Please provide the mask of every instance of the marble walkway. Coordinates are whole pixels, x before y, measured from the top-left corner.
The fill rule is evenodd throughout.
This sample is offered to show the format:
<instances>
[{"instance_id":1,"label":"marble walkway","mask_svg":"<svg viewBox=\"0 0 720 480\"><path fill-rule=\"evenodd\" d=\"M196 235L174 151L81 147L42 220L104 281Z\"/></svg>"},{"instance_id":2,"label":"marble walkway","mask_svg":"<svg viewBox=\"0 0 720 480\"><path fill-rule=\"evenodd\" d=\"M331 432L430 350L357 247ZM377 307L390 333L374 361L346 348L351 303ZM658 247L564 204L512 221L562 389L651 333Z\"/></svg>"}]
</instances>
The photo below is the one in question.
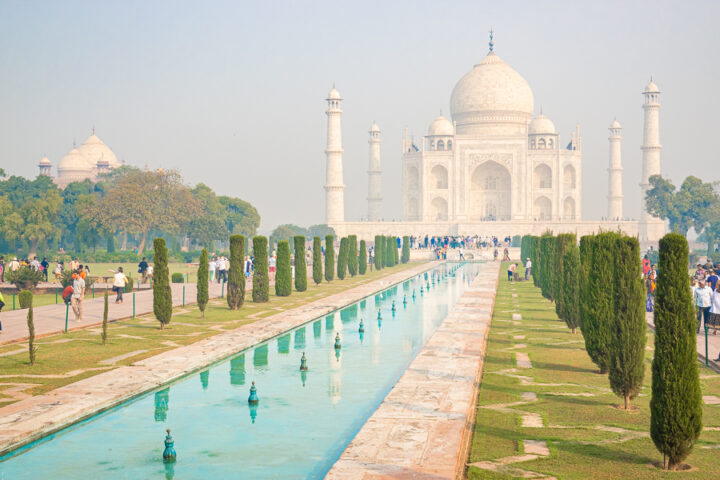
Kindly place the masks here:
<instances>
[{"instance_id":1,"label":"marble walkway","mask_svg":"<svg viewBox=\"0 0 720 480\"><path fill-rule=\"evenodd\" d=\"M359 432L326 476L327 480L360 480L415 479L434 480L462 478L473 428L476 403L499 275L500 262L487 262L465 292L392 390Z\"/></svg>"},{"instance_id":2,"label":"marble walkway","mask_svg":"<svg viewBox=\"0 0 720 480\"><path fill-rule=\"evenodd\" d=\"M128 366L123 366L56 389L45 394L23 399L0 409L0 456L19 447L164 384L205 367L314 319L328 314L348 304L352 303L437 266L441 262L428 262L344 291L215 336L153 356Z\"/></svg>"},{"instance_id":3,"label":"marble walkway","mask_svg":"<svg viewBox=\"0 0 720 480\"><path fill-rule=\"evenodd\" d=\"M708 366L720 374L720 361L717 360L720 355L720 334L714 336L712 328L708 333L707 339L708 355ZM706 351L705 346L705 333L704 328L701 328L700 332L696 337L696 341L698 356L701 362L705 362ZM649 327L650 327L654 330L654 312L646 312L646 321Z\"/></svg>"}]
</instances>

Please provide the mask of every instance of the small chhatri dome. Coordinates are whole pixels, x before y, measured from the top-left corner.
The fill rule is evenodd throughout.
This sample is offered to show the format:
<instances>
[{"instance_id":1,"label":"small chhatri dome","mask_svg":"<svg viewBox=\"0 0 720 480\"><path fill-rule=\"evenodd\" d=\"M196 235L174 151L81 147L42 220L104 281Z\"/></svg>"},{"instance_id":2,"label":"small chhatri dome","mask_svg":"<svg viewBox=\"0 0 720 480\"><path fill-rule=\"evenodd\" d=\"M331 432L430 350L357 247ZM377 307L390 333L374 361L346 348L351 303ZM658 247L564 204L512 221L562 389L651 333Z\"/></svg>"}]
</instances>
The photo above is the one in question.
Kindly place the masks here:
<instances>
[{"instance_id":1,"label":"small chhatri dome","mask_svg":"<svg viewBox=\"0 0 720 480\"><path fill-rule=\"evenodd\" d=\"M455 134L453 124L446 118L442 114L434 120L429 127L428 132L428 136L451 136Z\"/></svg>"},{"instance_id":2,"label":"small chhatri dome","mask_svg":"<svg viewBox=\"0 0 720 480\"><path fill-rule=\"evenodd\" d=\"M547 117L541 113L536 117L532 121L529 126L529 134L556 134L557 132L553 122Z\"/></svg>"},{"instance_id":3,"label":"small chhatri dome","mask_svg":"<svg viewBox=\"0 0 720 480\"><path fill-rule=\"evenodd\" d=\"M622 128L620 123L615 119L614 119L609 128L612 129L618 129Z\"/></svg>"},{"instance_id":4,"label":"small chhatri dome","mask_svg":"<svg viewBox=\"0 0 720 480\"><path fill-rule=\"evenodd\" d=\"M374 121L370 129L371 134L373 132L380 132L380 128L378 126Z\"/></svg>"},{"instance_id":5,"label":"small chhatri dome","mask_svg":"<svg viewBox=\"0 0 720 480\"><path fill-rule=\"evenodd\" d=\"M333 86L329 93L328 94L327 100L341 100L341 97L339 91L335 88L334 84Z\"/></svg>"},{"instance_id":6,"label":"small chhatri dome","mask_svg":"<svg viewBox=\"0 0 720 480\"><path fill-rule=\"evenodd\" d=\"M47 156L43 156L40 162L40 165L51 165L51 163L48 157Z\"/></svg>"},{"instance_id":7,"label":"small chhatri dome","mask_svg":"<svg viewBox=\"0 0 720 480\"><path fill-rule=\"evenodd\" d=\"M645 88L645 91L642 93L660 93L659 87L653 82L652 77L649 83Z\"/></svg>"},{"instance_id":8,"label":"small chhatri dome","mask_svg":"<svg viewBox=\"0 0 720 480\"><path fill-rule=\"evenodd\" d=\"M77 148L73 148L72 150L61 159L58 165L58 169L60 172L65 171L76 171L80 170L83 171L88 170L86 160L81 154Z\"/></svg>"}]
</instances>

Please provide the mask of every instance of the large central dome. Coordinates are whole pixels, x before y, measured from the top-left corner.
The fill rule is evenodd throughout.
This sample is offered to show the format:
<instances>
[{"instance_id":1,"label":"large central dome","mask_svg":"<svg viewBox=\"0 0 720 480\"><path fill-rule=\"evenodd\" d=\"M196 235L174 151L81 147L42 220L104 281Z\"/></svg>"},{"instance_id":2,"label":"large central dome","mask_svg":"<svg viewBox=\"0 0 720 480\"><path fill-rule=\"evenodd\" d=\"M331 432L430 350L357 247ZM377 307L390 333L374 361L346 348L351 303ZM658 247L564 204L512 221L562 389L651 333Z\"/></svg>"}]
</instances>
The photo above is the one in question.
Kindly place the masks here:
<instances>
[{"instance_id":1,"label":"large central dome","mask_svg":"<svg viewBox=\"0 0 720 480\"><path fill-rule=\"evenodd\" d=\"M511 116L529 120L534 110L534 102L532 90L523 77L497 56L494 52L490 52L482 61L474 66L472 70L463 76L454 88L451 97L451 112L453 119L459 123L475 123L485 118L499 114L504 117Z\"/></svg>"}]
</instances>

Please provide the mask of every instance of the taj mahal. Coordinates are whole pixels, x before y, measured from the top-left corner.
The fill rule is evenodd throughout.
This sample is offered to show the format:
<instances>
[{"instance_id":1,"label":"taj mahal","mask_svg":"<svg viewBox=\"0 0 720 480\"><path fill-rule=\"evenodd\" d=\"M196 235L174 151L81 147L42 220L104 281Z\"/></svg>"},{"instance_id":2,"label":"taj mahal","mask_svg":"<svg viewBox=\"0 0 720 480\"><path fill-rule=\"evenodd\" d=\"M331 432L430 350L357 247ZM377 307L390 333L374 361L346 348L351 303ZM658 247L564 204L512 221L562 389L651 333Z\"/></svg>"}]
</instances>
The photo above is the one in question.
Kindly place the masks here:
<instances>
[{"instance_id":1,"label":"taj mahal","mask_svg":"<svg viewBox=\"0 0 720 480\"><path fill-rule=\"evenodd\" d=\"M581 219L582 193L582 139L579 126L565 139L561 138L552 121L541 112L535 116L535 98L527 81L495 53L491 34L488 54L457 82L450 96L450 120L441 114L431 123L425 136L417 144L405 129L400 162L402 177L402 222L382 222L382 172L380 156L381 130L374 122L369 131L368 202L367 221L350 222L345 220L341 122L341 95L334 85L327 97L327 118L326 222L341 236L357 232L360 238L370 239L377 234L408 235L423 234L442 235L513 235L571 232L582 235L603 230L620 230L639 237L643 245L655 244L665 232L664 222L647 214L644 206L649 177L660 172L659 111L659 87L652 81L644 88L644 118L643 165L639 191L643 208L640 220L626 220L623 215L622 164L621 151L622 127L616 119L609 126L609 144L607 221Z\"/></svg>"}]
</instances>

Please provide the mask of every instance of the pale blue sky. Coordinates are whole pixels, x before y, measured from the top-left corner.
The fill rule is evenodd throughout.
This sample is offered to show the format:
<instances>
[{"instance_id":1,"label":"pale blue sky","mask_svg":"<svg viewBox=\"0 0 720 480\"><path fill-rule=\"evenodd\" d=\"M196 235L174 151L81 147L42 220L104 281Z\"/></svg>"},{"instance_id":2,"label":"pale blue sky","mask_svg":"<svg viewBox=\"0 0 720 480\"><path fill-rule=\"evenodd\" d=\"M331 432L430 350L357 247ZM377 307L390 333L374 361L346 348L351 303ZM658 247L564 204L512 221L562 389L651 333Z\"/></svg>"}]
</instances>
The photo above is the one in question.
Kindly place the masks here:
<instances>
[{"instance_id":1,"label":"pale blue sky","mask_svg":"<svg viewBox=\"0 0 720 480\"><path fill-rule=\"evenodd\" d=\"M455 82L487 53L487 30L496 30L496 53L526 78L534 92L536 112L542 109L554 121L564 143L578 122L584 139L583 180L583 217L598 218L606 212L608 148L607 128L615 116L625 128L623 149L625 212L638 216L642 126L641 92L651 74L663 92L661 116L662 172L678 183L689 174L720 181L716 139L720 130L718 86L720 35L715 23L720 16L718 1L526 1L362 1L358 2L16 1L1 0L0 5L0 166L10 173L34 177L40 157L46 153L55 166L74 141L83 142L94 124L101 139L131 165L179 168L190 183L205 182L219 193L242 197L257 206L263 218L261 230L266 231L283 222L305 225L324 222L325 97L334 81L344 98L343 132L347 220L366 215L368 145L366 132L374 119L383 131L382 158L385 219L400 217L400 141L405 125L419 138L441 109L449 114L449 97Z\"/></svg>"}]
</instances>

